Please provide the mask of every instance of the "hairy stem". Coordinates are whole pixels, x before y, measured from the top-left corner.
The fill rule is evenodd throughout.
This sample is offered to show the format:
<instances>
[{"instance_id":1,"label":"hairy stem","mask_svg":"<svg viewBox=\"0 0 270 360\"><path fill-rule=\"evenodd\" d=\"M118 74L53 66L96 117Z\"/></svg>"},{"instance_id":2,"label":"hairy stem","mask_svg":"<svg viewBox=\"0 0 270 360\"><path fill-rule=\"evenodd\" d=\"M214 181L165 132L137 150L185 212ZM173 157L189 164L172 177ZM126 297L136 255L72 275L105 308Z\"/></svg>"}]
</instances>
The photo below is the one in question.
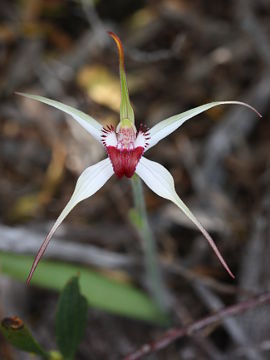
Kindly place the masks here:
<instances>
[{"instance_id":1,"label":"hairy stem","mask_svg":"<svg viewBox=\"0 0 270 360\"><path fill-rule=\"evenodd\" d=\"M157 258L156 243L153 234L149 225L146 209L143 191L142 182L140 178L136 175L134 175L131 180L132 184L132 188L135 208L132 212L130 217L132 222L134 226L138 232L142 240L144 253L145 257L145 263L147 280L150 290L155 301L162 311L166 311L165 292L165 287L162 278L160 269Z\"/></svg>"}]
</instances>

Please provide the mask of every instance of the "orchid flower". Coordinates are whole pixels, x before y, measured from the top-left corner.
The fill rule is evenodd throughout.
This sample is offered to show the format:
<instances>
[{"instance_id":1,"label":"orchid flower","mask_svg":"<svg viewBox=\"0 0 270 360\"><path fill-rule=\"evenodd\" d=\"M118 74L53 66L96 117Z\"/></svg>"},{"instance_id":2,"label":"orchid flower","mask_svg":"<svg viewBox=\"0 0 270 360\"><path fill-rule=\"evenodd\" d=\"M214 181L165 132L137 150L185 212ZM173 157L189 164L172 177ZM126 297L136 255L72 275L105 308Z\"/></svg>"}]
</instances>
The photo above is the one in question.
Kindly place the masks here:
<instances>
[{"instance_id":1,"label":"orchid flower","mask_svg":"<svg viewBox=\"0 0 270 360\"><path fill-rule=\"evenodd\" d=\"M62 222L70 212L78 203L95 194L110 178L114 174L119 178L125 177L130 178L136 173L152 191L161 197L169 200L175 204L191 221L198 228L210 245L218 258L231 277L235 278L210 235L176 193L173 177L165 167L144 157L144 153L177 129L188 120L195 116L216 106L227 104L236 104L243 105L251 109L261 116L254 108L245 103L237 101L219 101L209 103L170 117L160 122L149 129L142 125L136 130L134 119L134 113L130 102L124 64L124 53L122 43L116 34L109 32L118 48L121 92L120 121L115 129L113 125L104 127L89 115L62 103L40 96L22 93L18 94L49 105L62 111L69 115L103 145L108 156L107 158L85 169L79 177L74 191L69 201L57 219L38 251L27 279L28 284L53 235Z\"/></svg>"}]
</instances>

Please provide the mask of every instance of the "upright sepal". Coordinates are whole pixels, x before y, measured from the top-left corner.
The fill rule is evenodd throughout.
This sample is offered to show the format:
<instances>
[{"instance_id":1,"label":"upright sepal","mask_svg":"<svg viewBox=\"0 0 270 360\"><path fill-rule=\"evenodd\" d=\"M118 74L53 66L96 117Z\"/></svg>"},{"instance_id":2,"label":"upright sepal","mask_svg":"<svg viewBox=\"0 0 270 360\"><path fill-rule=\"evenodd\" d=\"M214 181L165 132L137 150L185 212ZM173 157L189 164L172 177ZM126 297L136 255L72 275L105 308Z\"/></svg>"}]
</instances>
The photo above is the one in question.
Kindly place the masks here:
<instances>
[{"instance_id":1,"label":"upright sepal","mask_svg":"<svg viewBox=\"0 0 270 360\"><path fill-rule=\"evenodd\" d=\"M114 33L112 32L108 32L108 34L112 37L116 44L118 49L119 59L120 85L121 83L121 94L120 115L120 123L125 122L125 124L127 119L132 124L134 124L134 113L130 103L126 75L125 71L124 58L124 52L122 43L118 36Z\"/></svg>"}]
</instances>

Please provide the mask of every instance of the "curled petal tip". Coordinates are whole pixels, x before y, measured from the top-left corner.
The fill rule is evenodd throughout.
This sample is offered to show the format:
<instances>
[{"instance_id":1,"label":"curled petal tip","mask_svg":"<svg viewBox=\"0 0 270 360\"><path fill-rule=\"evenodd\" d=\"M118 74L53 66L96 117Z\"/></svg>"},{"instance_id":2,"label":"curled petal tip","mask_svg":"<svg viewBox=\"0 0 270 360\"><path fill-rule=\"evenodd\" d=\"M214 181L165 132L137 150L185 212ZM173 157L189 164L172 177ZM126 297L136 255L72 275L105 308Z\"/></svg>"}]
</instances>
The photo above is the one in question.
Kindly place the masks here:
<instances>
[{"instance_id":1,"label":"curled petal tip","mask_svg":"<svg viewBox=\"0 0 270 360\"><path fill-rule=\"evenodd\" d=\"M114 38L114 37L118 38L118 37L115 33L111 31L107 31L108 35Z\"/></svg>"},{"instance_id":2,"label":"curled petal tip","mask_svg":"<svg viewBox=\"0 0 270 360\"><path fill-rule=\"evenodd\" d=\"M243 105L249 108L253 111L261 118L262 118L262 115L257 109L250 105L246 103L242 102L238 102L238 103Z\"/></svg>"},{"instance_id":3,"label":"curled petal tip","mask_svg":"<svg viewBox=\"0 0 270 360\"><path fill-rule=\"evenodd\" d=\"M118 43L122 45L120 38L113 32L111 31L107 31L108 35L112 37L117 44L118 44Z\"/></svg>"},{"instance_id":4,"label":"curled petal tip","mask_svg":"<svg viewBox=\"0 0 270 360\"><path fill-rule=\"evenodd\" d=\"M122 43L120 39L114 32L110 31L107 31L108 35L112 37L112 38L115 42L117 46L119 54L119 59L122 66L124 63L124 54L123 47Z\"/></svg>"}]
</instances>

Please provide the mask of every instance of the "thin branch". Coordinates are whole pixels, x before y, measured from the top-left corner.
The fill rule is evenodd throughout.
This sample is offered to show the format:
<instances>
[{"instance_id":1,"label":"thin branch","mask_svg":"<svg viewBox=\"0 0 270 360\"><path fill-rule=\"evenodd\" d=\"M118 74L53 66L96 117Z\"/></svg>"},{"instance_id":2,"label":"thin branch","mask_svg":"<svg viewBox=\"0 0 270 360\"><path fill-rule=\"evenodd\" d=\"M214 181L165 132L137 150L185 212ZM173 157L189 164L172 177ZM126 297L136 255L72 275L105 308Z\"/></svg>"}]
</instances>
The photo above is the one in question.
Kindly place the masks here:
<instances>
[{"instance_id":1,"label":"thin branch","mask_svg":"<svg viewBox=\"0 0 270 360\"><path fill-rule=\"evenodd\" d=\"M223 324L224 328L230 336L233 342L239 346L244 347L250 346L245 353L245 360L262 360L264 359L255 348L251 346L252 344L252 340L251 335L239 320L239 318L235 319L230 317L224 319ZM218 311L223 308L224 308L224 304L222 300L217 296L209 289L202 285L197 283L193 287L196 292L200 297L200 298L210 311Z\"/></svg>"},{"instance_id":2,"label":"thin branch","mask_svg":"<svg viewBox=\"0 0 270 360\"><path fill-rule=\"evenodd\" d=\"M72 243L71 241L59 240L59 235L56 235L56 241L53 241L47 252L47 258L56 258L66 261L70 261L102 267L109 268L125 268L137 264L136 258L97 247L98 246L80 243ZM44 235L40 232L21 227L14 228L3 225L0 224L1 241L0 246L0 251L12 252L19 254L35 254L38 246L43 240ZM86 228L90 238L95 238L97 235L93 229ZM117 229L113 227L108 230L117 234ZM74 237L79 237L78 232L74 232ZM122 237L125 234L123 230L123 235L118 231L118 235ZM71 229L68 231L72 233Z\"/></svg>"},{"instance_id":3,"label":"thin branch","mask_svg":"<svg viewBox=\"0 0 270 360\"><path fill-rule=\"evenodd\" d=\"M146 344L136 351L126 356L123 360L136 360L141 358L146 355L153 353L165 348L175 341L185 336L188 336L197 332L207 327L207 326L215 324L230 316L234 316L242 313L253 308L263 305L270 304L270 292L266 292L268 293L261 294L247 300L234 305L230 306L219 311L200 320L189 325L181 328L172 328L167 332L159 339L151 343Z\"/></svg>"}]
</instances>

